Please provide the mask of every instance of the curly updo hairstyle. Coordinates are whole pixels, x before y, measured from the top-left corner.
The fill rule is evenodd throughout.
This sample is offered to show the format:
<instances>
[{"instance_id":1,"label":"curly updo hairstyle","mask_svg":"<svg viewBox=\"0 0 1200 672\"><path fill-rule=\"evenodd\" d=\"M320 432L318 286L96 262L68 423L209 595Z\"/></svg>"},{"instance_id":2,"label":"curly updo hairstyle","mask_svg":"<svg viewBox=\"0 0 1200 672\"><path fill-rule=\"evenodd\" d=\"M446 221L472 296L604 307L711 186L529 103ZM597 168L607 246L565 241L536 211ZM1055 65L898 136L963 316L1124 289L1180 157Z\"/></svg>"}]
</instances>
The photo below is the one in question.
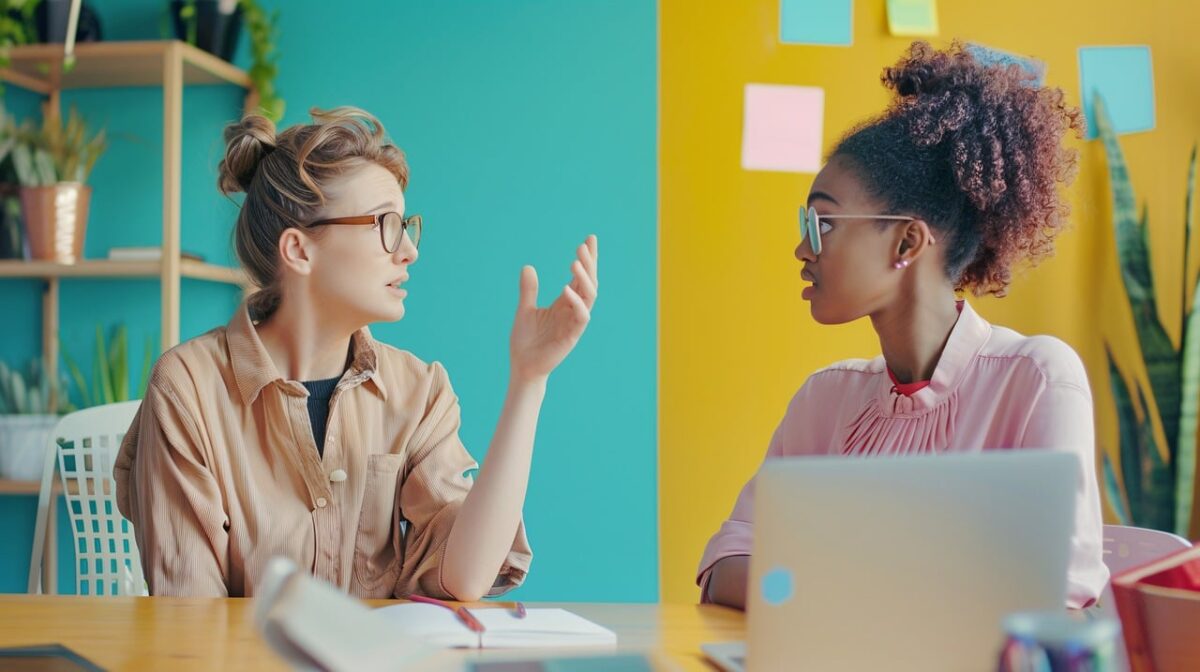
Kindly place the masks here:
<instances>
[{"instance_id":1,"label":"curly updo hairstyle","mask_svg":"<svg viewBox=\"0 0 1200 672\"><path fill-rule=\"evenodd\" d=\"M1003 296L1011 282L1013 266L1020 262L1036 263L1053 252L1053 240L1068 222L1069 206L1058 186L1071 183L1077 170L1077 152L1062 145L1067 132L1081 133L1083 122L1079 110L1066 104L1062 90L1037 86L1034 76L1016 65L983 64L958 42L938 51L925 42L915 42L897 64L884 70L881 80L895 95L886 112L852 129L836 146L830 158L844 157L871 195L881 201L891 212L925 219L946 249L946 273L958 290Z\"/></svg>"}]
</instances>

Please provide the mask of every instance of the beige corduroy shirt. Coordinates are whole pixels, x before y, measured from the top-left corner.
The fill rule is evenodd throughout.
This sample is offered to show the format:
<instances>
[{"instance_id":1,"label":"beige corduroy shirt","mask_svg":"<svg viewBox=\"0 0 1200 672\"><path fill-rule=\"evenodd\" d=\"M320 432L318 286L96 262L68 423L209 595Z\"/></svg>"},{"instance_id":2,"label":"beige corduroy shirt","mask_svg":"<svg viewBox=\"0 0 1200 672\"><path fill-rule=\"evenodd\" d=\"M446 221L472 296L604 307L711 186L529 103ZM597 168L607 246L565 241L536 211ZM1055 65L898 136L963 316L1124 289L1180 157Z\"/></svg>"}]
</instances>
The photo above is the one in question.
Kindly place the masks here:
<instances>
[{"instance_id":1,"label":"beige corduroy shirt","mask_svg":"<svg viewBox=\"0 0 1200 672\"><path fill-rule=\"evenodd\" d=\"M444 368L374 340L365 328L352 336L350 364L331 398L323 456L318 454L309 420L306 388L278 374L244 304L229 323L168 351L156 364L143 402L121 446L114 468L119 511L133 523L146 578L153 595L246 596L255 594L268 560L277 554L288 557L318 577L354 595L373 598L400 597L413 593L450 598L440 578L443 552L458 510L473 482L470 472L478 467L459 439L460 409ZM522 523L490 594L499 594L522 583L532 558Z\"/></svg>"}]
</instances>

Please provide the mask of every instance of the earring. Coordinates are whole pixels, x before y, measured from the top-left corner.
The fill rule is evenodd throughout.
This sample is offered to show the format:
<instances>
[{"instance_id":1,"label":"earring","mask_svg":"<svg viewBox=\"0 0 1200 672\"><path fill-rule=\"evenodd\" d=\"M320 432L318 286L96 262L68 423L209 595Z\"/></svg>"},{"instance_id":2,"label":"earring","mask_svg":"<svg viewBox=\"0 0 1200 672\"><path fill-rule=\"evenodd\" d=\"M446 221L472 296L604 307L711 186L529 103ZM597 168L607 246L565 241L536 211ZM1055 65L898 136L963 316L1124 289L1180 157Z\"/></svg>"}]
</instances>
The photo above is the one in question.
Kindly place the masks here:
<instances>
[{"instance_id":1,"label":"earring","mask_svg":"<svg viewBox=\"0 0 1200 672\"><path fill-rule=\"evenodd\" d=\"M895 269L900 270L908 267L910 263L909 260L902 260L894 263L893 266Z\"/></svg>"}]
</instances>

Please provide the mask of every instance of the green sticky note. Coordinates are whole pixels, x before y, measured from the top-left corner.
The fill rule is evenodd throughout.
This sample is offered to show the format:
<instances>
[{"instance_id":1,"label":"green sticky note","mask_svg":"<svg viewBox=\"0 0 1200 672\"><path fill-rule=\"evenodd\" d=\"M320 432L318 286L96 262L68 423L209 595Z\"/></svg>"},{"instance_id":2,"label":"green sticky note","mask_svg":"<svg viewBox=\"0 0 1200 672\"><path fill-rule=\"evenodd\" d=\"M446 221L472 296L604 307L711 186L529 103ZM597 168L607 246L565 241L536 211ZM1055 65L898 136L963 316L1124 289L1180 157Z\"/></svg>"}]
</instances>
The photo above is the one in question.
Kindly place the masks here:
<instances>
[{"instance_id":1,"label":"green sticky note","mask_svg":"<svg viewBox=\"0 0 1200 672\"><path fill-rule=\"evenodd\" d=\"M935 36L939 33L936 5L936 0L888 0L887 6L889 30L892 35L899 36Z\"/></svg>"}]
</instances>

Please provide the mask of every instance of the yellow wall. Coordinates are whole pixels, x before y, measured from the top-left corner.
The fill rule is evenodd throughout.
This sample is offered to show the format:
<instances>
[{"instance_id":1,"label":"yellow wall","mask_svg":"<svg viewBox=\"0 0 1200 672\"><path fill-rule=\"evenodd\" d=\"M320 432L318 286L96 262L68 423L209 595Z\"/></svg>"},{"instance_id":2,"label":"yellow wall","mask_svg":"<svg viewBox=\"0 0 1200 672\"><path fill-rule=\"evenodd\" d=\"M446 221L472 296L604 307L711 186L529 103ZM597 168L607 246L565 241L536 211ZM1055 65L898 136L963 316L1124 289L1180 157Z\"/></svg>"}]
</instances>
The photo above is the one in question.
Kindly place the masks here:
<instances>
[{"instance_id":1,"label":"yellow wall","mask_svg":"<svg viewBox=\"0 0 1200 672\"><path fill-rule=\"evenodd\" d=\"M797 241L796 208L804 200L813 175L742 171L740 164L743 87L748 81L818 86L826 89L825 144L827 149L849 125L882 109L888 99L878 81L881 68L894 62L911 40L887 35L883 0L858 0L855 4L853 48L780 45L777 0L697 3L693 0L660 0L661 178L660 480L663 599L670 601L695 600L694 570L706 540L729 511L738 489L756 468L791 395L811 371L843 357L877 355L878 344L867 322L838 327L816 326L799 296L799 269L791 254ZM1003 3L941 0L939 45L955 37L1038 57L1048 63L1048 81L1079 101L1077 47L1084 45L1151 44L1157 99L1157 130L1122 138L1138 198L1149 202L1160 303L1168 330L1177 338L1180 295L1178 277L1182 236L1184 171L1190 146L1200 134L1200 44L1193 27L1200 24L1200 3L1185 0L1134 3L1111 0L1011 0ZM1117 342L1118 364L1137 370L1138 353L1111 242L1107 182L1101 147L1082 143L1082 172L1071 193L1075 227L1060 239L1057 256L1022 277L1004 300L976 300L975 305L988 319L1026 333L1053 333L1075 347L1088 366L1096 398L1100 443L1105 450L1115 447L1116 429L1102 343L1105 335Z\"/></svg>"}]
</instances>

